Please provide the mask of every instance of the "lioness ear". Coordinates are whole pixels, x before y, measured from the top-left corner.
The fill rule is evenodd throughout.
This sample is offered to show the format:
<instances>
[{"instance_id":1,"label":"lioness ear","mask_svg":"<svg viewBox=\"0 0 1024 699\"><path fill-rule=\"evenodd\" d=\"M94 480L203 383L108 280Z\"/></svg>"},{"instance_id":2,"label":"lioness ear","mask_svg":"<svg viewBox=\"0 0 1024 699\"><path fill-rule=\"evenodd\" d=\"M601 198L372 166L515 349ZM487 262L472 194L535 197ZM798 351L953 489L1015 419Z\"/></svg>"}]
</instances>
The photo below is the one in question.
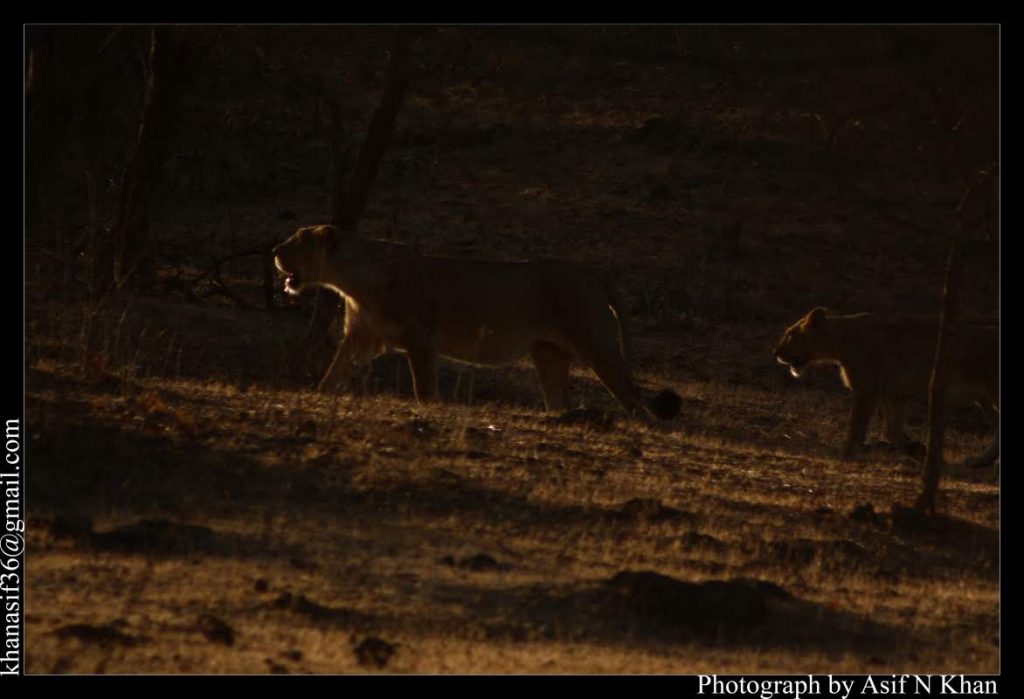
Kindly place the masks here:
<instances>
[{"instance_id":1,"label":"lioness ear","mask_svg":"<svg viewBox=\"0 0 1024 699\"><path fill-rule=\"evenodd\" d=\"M319 227L318 233L322 236L324 248L328 255L333 255L337 246L338 234L338 230L335 226L329 225L324 225Z\"/></svg>"},{"instance_id":2,"label":"lioness ear","mask_svg":"<svg viewBox=\"0 0 1024 699\"><path fill-rule=\"evenodd\" d=\"M807 324L809 327L813 327L825 319L828 315L827 309L823 307L816 307L807 315Z\"/></svg>"}]
</instances>

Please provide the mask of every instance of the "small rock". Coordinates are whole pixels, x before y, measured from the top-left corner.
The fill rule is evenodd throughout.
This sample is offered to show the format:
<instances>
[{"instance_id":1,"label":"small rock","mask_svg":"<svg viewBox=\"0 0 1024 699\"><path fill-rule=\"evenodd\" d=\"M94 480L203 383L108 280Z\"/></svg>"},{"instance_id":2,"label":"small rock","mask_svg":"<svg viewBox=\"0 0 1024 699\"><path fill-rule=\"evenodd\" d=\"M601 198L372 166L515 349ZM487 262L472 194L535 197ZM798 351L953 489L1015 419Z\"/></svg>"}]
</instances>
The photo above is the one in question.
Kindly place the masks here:
<instances>
[{"instance_id":1,"label":"small rock","mask_svg":"<svg viewBox=\"0 0 1024 699\"><path fill-rule=\"evenodd\" d=\"M235 636L235 631L229 624L218 617L211 614L202 614L198 620L198 628L208 640L230 646L234 644Z\"/></svg>"},{"instance_id":2,"label":"small rock","mask_svg":"<svg viewBox=\"0 0 1024 699\"><path fill-rule=\"evenodd\" d=\"M270 658L265 658L265 663L267 664L269 672L272 674L290 674L287 668L277 663Z\"/></svg>"},{"instance_id":3,"label":"small rock","mask_svg":"<svg viewBox=\"0 0 1024 699\"><path fill-rule=\"evenodd\" d=\"M680 395L671 389L666 388L660 391L650 399L650 407L656 416L662 419L670 419L678 415L682 408L683 399Z\"/></svg>"},{"instance_id":4,"label":"small rock","mask_svg":"<svg viewBox=\"0 0 1024 699\"><path fill-rule=\"evenodd\" d=\"M93 643L103 646L115 645L132 646L137 645L142 639L124 633L115 628L113 624L98 626L87 624L71 624L57 628L54 633L61 638L74 638L82 642Z\"/></svg>"},{"instance_id":5,"label":"small rock","mask_svg":"<svg viewBox=\"0 0 1024 699\"><path fill-rule=\"evenodd\" d=\"M289 564L296 569L308 571L316 570L319 566L314 562L305 559L300 557L291 557L289 560Z\"/></svg>"},{"instance_id":6,"label":"small rock","mask_svg":"<svg viewBox=\"0 0 1024 699\"><path fill-rule=\"evenodd\" d=\"M615 415L596 408L582 407L566 411L559 415L548 418L547 421L557 424L584 424L592 426L599 429L606 430L611 429L615 423Z\"/></svg>"},{"instance_id":7,"label":"small rock","mask_svg":"<svg viewBox=\"0 0 1024 699\"><path fill-rule=\"evenodd\" d=\"M495 558L485 553L479 553L479 554L461 559L458 564L458 567L476 572L484 572L497 570L502 567Z\"/></svg>"},{"instance_id":8,"label":"small rock","mask_svg":"<svg viewBox=\"0 0 1024 699\"><path fill-rule=\"evenodd\" d=\"M766 617L766 598L771 596L768 591L746 580L714 580L701 583L691 583L648 571L622 571L606 581L606 589L613 593L619 605L637 620L682 631L706 634L721 631L737 631L759 625Z\"/></svg>"},{"instance_id":9,"label":"small rock","mask_svg":"<svg viewBox=\"0 0 1024 699\"><path fill-rule=\"evenodd\" d=\"M407 423L407 429L413 433L416 437L427 438L437 435L439 430L431 424L428 420L421 418L414 418Z\"/></svg>"},{"instance_id":10,"label":"small rock","mask_svg":"<svg viewBox=\"0 0 1024 699\"><path fill-rule=\"evenodd\" d=\"M849 517L852 520L877 526L881 524L881 518L875 511L872 503L864 503L857 506L850 512Z\"/></svg>"},{"instance_id":11,"label":"small rock","mask_svg":"<svg viewBox=\"0 0 1024 699\"><path fill-rule=\"evenodd\" d=\"M620 519L645 522L659 522L677 520L686 517L683 512L674 508L664 506L659 499L652 498L634 498L622 504L615 516Z\"/></svg>"},{"instance_id":12,"label":"small rock","mask_svg":"<svg viewBox=\"0 0 1024 699\"><path fill-rule=\"evenodd\" d=\"M396 646L388 642L376 637L366 637L359 644L354 646L353 651L359 664L365 667L371 667L384 668L388 663L396 651Z\"/></svg>"},{"instance_id":13,"label":"small rock","mask_svg":"<svg viewBox=\"0 0 1024 699\"><path fill-rule=\"evenodd\" d=\"M297 425L293 433L295 437L306 436L316 436L317 428L316 422L312 420L305 420Z\"/></svg>"},{"instance_id":14,"label":"small rock","mask_svg":"<svg viewBox=\"0 0 1024 699\"><path fill-rule=\"evenodd\" d=\"M51 521L49 525L50 532L54 539L72 539L76 540L87 539L92 533L92 523L90 519L81 515L71 514L62 514L54 517Z\"/></svg>"}]
</instances>

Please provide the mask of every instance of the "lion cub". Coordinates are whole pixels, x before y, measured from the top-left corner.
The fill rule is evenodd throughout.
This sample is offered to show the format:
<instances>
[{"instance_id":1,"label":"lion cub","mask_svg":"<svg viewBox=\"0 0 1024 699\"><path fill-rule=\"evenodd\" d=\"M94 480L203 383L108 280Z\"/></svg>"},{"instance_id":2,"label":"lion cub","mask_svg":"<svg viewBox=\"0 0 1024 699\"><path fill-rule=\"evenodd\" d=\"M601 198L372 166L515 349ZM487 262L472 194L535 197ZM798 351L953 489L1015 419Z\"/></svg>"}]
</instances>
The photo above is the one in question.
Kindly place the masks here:
<instances>
[{"instance_id":1,"label":"lion cub","mask_svg":"<svg viewBox=\"0 0 1024 699\"><path fill-rule=\"evenodd\" d=\"M853 393L853 403L843 455L850 457L863 446L869 422L876 406L880 402L885 421L886 438L896 450L907 451L911 445L904 431L907 400L927 398L938 330L938 318L882 317L868 313L833 317L825 308L817 307L787 329L774 351L777 361L790 367L792 375L799 377L807 366L814 363L838 364L843 382ZM998 457L998 324L994 321L964 320L953 329L947 392L947 407L975 402L990 416L996 428L995 438L984 453L967 461L967 467L990 466Z\"/></svg>"},{"instance_id":2,"label":"lion cub","mask_svg":"<svg viewBox=\"0 0 1024 699\"><path fill-rule=\"evenodd\" d=\"M531 356L548 410L567 410L569 369L575 359L587 365L630 413L670 420L682 406L679 395L668 389L645 400L630 376L623 353L622 310L613 288L599 274L565 261L498 262L424 255L405 245L364 238L330 225L303 227L273 250L276 267L286 275L285 290L296 295L308 286L324 286L343 296L346 308L344 337L319 389L335 391L378 354L393 348L407 353L417 400L437 399L438 355L478 365L500 364Z\"/></svg>"}]
</instances>

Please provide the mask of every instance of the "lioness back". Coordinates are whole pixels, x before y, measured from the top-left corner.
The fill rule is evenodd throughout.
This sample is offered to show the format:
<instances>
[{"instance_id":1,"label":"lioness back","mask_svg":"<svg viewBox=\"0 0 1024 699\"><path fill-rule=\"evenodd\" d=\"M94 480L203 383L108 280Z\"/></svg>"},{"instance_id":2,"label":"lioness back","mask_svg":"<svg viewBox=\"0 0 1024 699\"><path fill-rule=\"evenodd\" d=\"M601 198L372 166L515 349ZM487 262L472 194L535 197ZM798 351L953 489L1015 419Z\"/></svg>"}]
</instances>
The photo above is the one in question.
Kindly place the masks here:
<instances>
[{"instance_id":1,"label":"lioness back","mask_svg":"<svg viewBox=\"0 0 1024 699\"><path fill-rule=\"evenodd\" d=\"M504 262L420 254L409 246L365 238L327 225L302 228L274 250L276 266L285 274L287 291L298 294L306 284L325 286L344 296L346 304L346 334L320 388L336 389L345 383L355 367L369 360L374 348L387 347L406 352L413 375L414 391L419 399L437 398L437 355L481 365L507 363L527 356L533 360L548 409L561 410L568 407L567 386L571 361L578 360L591 368L610 392L631 412L649 413L665 419L676 415L682 401L668 389L653 400L643 400L627 369L622 328L622 306L612 285L599 274L577 264L556 260Z\"/></svg>"},{"instance_id":2,"label":"lioness back","mask_svg":"<svg viewBox=\"0 0 1024 699\"><path fill-rule=\"evenodd\" d=\"M550 342L576 354L600 336L607 335L617 341L619 329L609 311L609 290L600 276L574 264L551 260L520 262L477 262L469 264L464 259L423 256L424 273L437 281L428 291L435 304L437 325L442 331L442 353L455 358L482 364L494 364L512 361L528 354L537 342Z\"/></svg>"},{"instance_id":3,"label":"lioness back","mask_svg":"<svg viewBox=\"0 0 1024 699\"><path fill-rule=\"evenodd\" d=\"M925 395L930 383L939 328L938 318L932 317L878 318L874 323L870 315L851 323L852 337L862 336L865 353L873 353L879 368L879 390L885 395L915 398ZM958 323L953 329L950 339L948 390L954 393L949 399L955 404L962 404L977 400L995 399L998 391L998 327L988 322L969 320Z\"/></svg>"}]
</instances>

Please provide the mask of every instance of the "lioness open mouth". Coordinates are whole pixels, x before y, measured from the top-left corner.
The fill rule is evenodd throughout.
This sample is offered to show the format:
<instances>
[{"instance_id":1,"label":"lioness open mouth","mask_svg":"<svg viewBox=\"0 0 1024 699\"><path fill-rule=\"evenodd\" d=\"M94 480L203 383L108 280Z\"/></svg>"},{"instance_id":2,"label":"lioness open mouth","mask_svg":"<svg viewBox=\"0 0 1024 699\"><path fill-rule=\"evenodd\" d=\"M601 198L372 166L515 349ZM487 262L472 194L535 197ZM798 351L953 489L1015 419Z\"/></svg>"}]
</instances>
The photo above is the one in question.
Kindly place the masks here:
<instances>
[{"instance_id":1,"label":"lioness open mouth","mask_svg":"<svg viewBox=\"0 0 1024 699\"><path fill-rule=\"evenodd\" d=\"M280 256L275 256L274 263L278 270L285 275L284 291L290 294L297 295L301 284L299 277L296 273L287 271L281 261Z\"/></svg>"},{"instance_id":2,"label":"lioness open mouth","mask_svg":"<svg viewBox=\"0 0 1024 699\"><path fill-rule=\"evenodd\" d=\"M788 367L790 369L790 373L796 378L801 378L804 367L793 363L781 357L776 356L777 361L781 364Z\"/></svg>"}]
</instances>

